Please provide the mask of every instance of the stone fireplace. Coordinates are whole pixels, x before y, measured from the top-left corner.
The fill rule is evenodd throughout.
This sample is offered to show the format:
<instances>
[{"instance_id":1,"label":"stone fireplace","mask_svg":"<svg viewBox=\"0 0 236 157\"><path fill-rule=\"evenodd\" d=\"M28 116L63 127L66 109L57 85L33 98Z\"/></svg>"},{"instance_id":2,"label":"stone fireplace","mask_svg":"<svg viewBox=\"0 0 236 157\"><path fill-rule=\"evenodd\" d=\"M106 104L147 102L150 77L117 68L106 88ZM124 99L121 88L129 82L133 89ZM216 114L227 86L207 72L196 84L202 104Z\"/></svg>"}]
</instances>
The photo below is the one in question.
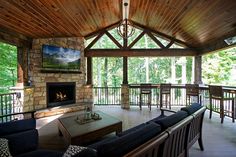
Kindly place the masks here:
<instances>
[{"instance_id":1,"label":"stone fireplace","mask_svg":"<svg viewBox=\"0 0 236 157\"><path fill-rule=\"evenodd\" d=\"M84 38L80 37L73 37L71 38L56 38L34 39L33 41L32 48L29 52L29 58L28 63L29 67L28 72L30 80L30 86L23 87L22 92L23 111L37 110L36 117L42 117L76 111L84 109L85 104L93 104L93 89L91 85L86 85L86 57L84 57ZM51 45L56 46L73 49L81 51L81 61L80 72L76 73L67 71L56 71L51 70L46 72L42 67L42 45ZM56 101L54 96L50 96L50 92L47 90L52 87L52 91L58 90L58 86L64 90L58 96L60 100ZM67 97L67 92L73 93L68 100L64 99L65 93ZM71 87L73 83L73 89L69 88L65 89L65 84ZM52 99L49 98L52 97Z\"/></svg>"},{"instance_id":2,"label":"stone fireplace","mask_svg":"<svg viewBox=\"0 0 236 157\"><path fill-rule=\"evenodd\" d=\"M47 108L55 107L65 105L71 104L75 103L75 96L76 90L75 92L76 83L74 82L51 82L46 84L47 92Z\"/></svg>"}]
</instances>

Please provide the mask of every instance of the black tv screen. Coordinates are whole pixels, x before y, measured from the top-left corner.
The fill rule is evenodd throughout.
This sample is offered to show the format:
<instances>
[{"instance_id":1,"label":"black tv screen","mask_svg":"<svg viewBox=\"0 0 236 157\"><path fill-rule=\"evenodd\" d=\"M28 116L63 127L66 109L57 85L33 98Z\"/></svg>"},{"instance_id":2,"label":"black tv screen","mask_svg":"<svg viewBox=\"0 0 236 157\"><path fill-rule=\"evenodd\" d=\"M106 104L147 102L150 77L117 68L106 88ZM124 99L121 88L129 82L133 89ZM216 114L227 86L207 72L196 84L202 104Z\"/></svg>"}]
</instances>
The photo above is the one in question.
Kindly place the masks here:
<instances>
[{"instance_id":1,"label":"black tv screen","mask_svg":"<svg viewBox=\"0 0 236 157\"><path fill-rule=\"evenodd\" d=\"M55 69L66 70L79 71L80 67L81 58L81 54L79 50L77 50L66 48L56 46L48 45L43 45L42 48L42 59L43 57L42 64L43 68L48 69Z\"/></svg>"}]
</instances>

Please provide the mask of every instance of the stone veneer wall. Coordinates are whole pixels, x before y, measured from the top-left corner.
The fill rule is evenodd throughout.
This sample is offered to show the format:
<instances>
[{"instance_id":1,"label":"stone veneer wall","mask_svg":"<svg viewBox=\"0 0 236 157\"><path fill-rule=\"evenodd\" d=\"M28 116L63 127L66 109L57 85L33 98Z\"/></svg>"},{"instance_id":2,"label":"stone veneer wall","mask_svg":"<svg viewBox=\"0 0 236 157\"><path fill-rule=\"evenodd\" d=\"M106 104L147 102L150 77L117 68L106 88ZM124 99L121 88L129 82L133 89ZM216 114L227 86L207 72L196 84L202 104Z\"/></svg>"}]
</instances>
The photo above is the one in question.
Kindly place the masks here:
<instances>
[{"instance_id":1,"label":"stone veneer wall","mask_svg":"<svg viewBox=\"0 0 236 157\"><path fill-rule=\"evenodd\" d=\"M82 104L82 102L93 102L93 93L92 86L87 86L86 83L86 73L85 75L86 70L85 67L86 63L84 55L84 39L81 37L74 37L72 38L54 38L38 39L34 39L33 42L32 49L30 50L29 57L29 75L32 82L33 92L29 93L33 96L33 100L28 102L34 104L27 104L27 101L24 102L24 106L28 106L33 105L34 110L44 109L47 107L46 92L46 83L49 82L76 82L76 104ZM62 73L64 72L56 73L51 73L49 72L45 73L41 71L42 69L42 44L58 46L68 48L79 50L81 51L81 73ZM30 109L33 107L29 107Z\"/></svg>"}]
</instances>

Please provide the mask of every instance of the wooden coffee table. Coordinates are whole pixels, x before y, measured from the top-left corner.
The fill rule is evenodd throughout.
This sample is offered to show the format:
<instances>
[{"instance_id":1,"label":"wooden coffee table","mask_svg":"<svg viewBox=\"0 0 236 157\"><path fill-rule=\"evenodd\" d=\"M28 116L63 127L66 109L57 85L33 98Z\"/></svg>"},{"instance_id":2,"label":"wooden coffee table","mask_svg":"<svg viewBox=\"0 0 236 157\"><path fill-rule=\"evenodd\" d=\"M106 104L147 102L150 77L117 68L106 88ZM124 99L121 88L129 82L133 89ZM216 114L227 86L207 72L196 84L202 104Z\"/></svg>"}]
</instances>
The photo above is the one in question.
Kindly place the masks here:
<instances>
[{"instance_id":1,"label":"wooden coffee table","mask_svg":"<svg viewBox=\"0 0 236 157\"><path fill-rule=\"evenodd\" d=\"M66 117L60 118L58 119L58 123L59 135L63 135L64 138L68 146L69 144L80 145L86 143L104 136L110 133L114 132L118 133L122 131L122 121L116 118L104 113L100 111L94 111L99 114L102 119L83 124L80 124L76 121L77 115Z\"/></svg>"}]
</instances>

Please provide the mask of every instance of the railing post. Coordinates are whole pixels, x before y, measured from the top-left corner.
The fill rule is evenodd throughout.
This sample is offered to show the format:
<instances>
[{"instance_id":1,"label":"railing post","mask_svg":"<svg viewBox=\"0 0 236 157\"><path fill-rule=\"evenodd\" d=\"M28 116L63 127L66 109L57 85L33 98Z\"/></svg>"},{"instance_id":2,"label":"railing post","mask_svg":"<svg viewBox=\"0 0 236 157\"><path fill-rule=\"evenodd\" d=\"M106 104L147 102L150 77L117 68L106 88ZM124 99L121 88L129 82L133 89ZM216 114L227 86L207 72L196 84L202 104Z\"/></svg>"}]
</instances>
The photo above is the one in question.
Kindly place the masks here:
<instances>
[{"instance_id":1,"label":"railing post","mask_svg":"<svg viewBox=\"0 0 236 157\"><path fill-rule=\"evenodd\" d=\"M127 84L123 84L121 87L121 108L124 109L129 109L130 108L129 99L129 85Z\"/></svg>"}]
</instances>

